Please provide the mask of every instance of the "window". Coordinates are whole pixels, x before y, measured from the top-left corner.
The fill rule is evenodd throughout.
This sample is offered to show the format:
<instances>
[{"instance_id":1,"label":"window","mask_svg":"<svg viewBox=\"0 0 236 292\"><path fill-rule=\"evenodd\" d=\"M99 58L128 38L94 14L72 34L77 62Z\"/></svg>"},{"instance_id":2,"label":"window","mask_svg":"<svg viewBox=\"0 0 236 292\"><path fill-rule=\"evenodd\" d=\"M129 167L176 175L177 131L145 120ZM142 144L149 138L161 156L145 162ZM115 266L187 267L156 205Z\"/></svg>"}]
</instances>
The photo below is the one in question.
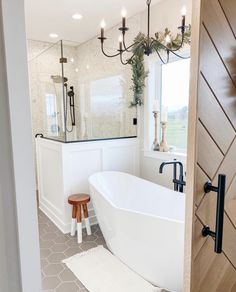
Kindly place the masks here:
<instances>
[{"instance_id":1,"label":"window","mask_svg":"<svg viewBox=\"0 0 236 292\"><path fill-rule=\"evenodd\" d=\"M189 87L190 71L190 59L184 59L176 61L161 66L161 86L160 91L161 111L161 115L163 115L163 109L168 109L168 122L166 132L166 139L169 146L176 152L186 153L187 147L187 138L188 116Z\"/></svg>"}]
</instances>

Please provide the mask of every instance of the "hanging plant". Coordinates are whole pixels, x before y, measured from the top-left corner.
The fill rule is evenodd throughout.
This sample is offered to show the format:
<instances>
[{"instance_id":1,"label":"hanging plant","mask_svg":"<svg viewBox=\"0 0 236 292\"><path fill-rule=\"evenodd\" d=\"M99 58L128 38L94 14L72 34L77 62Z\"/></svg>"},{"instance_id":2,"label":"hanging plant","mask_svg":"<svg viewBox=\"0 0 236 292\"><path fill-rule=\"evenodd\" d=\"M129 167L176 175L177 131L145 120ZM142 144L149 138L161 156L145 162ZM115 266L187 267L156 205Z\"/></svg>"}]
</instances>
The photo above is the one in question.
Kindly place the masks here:
<instances>
[{"instance_id":1,"label":"hanging plant","mask_svg":"<svg viewBox=\"0 0 236 292\"><path fill-rule=\"evenodd\" d=\"M145 81L148 76L149 72L145 70L145 66L144 61L145 52L144 48L139 44L143 44L149 40L146 35L142 33L139 33L134 40L135 45L132 50L134 55L128 62L132 68L132 82L134 84L130 87L133 92L133 101L131 102L131 106L137 106L137 105L141 106L143 103L143 96L145 85ZM159 42L153 42L151 49L151 53L155 51L161 56L161 52L167 49L161 44L165 44L166 35L170 37L170 41L168 47L173 50L179 47L182 41L182 35L178 34L173 38L170 31L167 27L164 32L159 32L155 34L155 38ZM191 30L191 26L188 27L190 28L186 30L184 34L183 41L184 44L190 44Z\"/></svg>"}]
</instances>

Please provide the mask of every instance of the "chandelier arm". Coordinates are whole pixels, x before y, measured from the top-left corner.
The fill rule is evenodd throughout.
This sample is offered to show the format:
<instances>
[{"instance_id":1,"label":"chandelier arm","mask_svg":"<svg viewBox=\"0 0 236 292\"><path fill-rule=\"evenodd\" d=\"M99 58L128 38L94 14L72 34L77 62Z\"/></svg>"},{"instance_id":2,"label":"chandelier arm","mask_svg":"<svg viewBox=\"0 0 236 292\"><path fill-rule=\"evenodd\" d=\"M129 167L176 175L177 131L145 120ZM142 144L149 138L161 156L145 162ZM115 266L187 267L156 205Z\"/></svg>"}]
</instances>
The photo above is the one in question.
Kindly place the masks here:
<instances>
[{"instance_id":1,"label":"chandelier arm","mask_svg":"<svg viewBox=\"0 0 236 292\"><path fill-rule=\"evenodd\" d=\"M159 41L153 38L152 37L152 41L151 45L155 44L153 43L158 43L159 45L163 47L163 49L167 50L166 51L170 50L168 51L172 50ZM155 48L154 48L155 50L157 49Z\"/></svg>"},{"instance_id":2,"label":"chandelier arm","mask_svg":"<svg viewBox=\"0 0 236 292\"><path fill-rule=\"evenodd\" d=\"M164 49L169 50L169 51L174 53L175 52L181 49L183 45L184 41L184 34L182 34L182 38L181 43L176 49L172 49L164 45L164 44L157 40L153 38L152 39L151 46L155 43L157 43L161 45Z\"/></svg>"},{"instance_id":3,"label":"chandelier arm","mask_svg":"<svg viewBox=\"0 0 236 292\"><path fill-rule=\"evenodd\" d=\"M122 56L124 54L120 53L120 60L122 64L123 65L127 65L128 63L129 62L124 62Z\"/></svg>"},{"instance_id":4,"label":"chandelier arm","mask_svg":"<svg viewBox=\"0 0 236 292\"><path fill-rule=\"evenodd\" d=\"M185 57L180 55L172 51L170 51L171 53L178 57L182 59L189 59L190 57L191 56Z\"/></svg>"},{"instance_id":5,"label":"chandelier arm","mask_svg":"<svg viewBox=\"0 0 236 292\"><path fill-rule=\"evenodd\" d=\"M120 60L123 65L125 65L129 64L130 61L135 57L135 53L125 62L124 62L122 57L123 53L121 53L120 56Z\"/></svg>"},{"instance_id":6,"label":"chandelier arm","mask_svg":"<svg viewBox=\"0 0 236 292\"><path fill-rule=\"evenodd\" d=\"M123 42L124 50L127 52L131 52L133 51L129 49L137 45L138 45L138 47L143 44L140 42L136 42L131 45L127 47L126 46L124 36L123 38Z\"/></svg>"},{"instance_id":7,"label":"chandelier arm","mask_svg":"<svg viewBox=\"0 0 236 292\"><path fill-rule=\"evenodd\" d=\"M170 49L171 52L175 52L179 50L183 47L184 41L184 35L182 32L182 37L181 44L175 49Z\"/></svg>"},{"instance_id":8,"label":"chandelier arm","mask_svg":"<svg viewBox=\"0 0 236 292\"><path fill-rule=\"evenodd\" d=\"M104 50L104 47L102 42L101 47L102 53L107 57L111 58L116 57L120 55L120 52L116 54L112 55L108 55Z\"/></svg>"},{"instance_id":9,"label":"chandelier arm","mask_svg":"<svg viewBox=\"0 0 236 292\"><path fill-rule=\"evenodd\" d=\"M131 52L133 51L129 49L131 48L138 43L133 43L133 44L127 47L125 41L125 34L123 34L123 46L125 51L127 52Z\"/></svg>"},{"instance_id":10,"label":"chandelier arm","mask_svg":"<svg viewBox=\"0 0 236 292\"><path fill-rule=\"evenodd\" d=\"M158 56L163 64L167 64L169 61L169 49L167 52L167 59L165 62L164 60L156 48L155 50Z\"/></svg>"}]
</instances>

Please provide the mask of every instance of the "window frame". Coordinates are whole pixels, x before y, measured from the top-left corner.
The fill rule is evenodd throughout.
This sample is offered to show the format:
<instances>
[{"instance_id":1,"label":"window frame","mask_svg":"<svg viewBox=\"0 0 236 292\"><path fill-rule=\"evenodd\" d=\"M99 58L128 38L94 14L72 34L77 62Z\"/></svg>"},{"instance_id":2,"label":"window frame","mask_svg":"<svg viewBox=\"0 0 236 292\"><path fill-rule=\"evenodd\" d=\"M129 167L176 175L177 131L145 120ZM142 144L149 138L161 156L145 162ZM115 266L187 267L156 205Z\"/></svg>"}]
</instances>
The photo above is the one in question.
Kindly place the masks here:
<instances>
[{"instance_id":1,"label":"window frame","mask_svg":"<svg viewBox=\"0 0 236 292\"><path fill-rule=\"evenodd\" d=\"M145 157L161 159L169 159L174 156L185 161L186 161L187 154L182 152L178 152L178 148L175 152L165 152L153 151L152 148L154 137L154 127L153 108L153 104L155 100L159 100L160 111L161 109L162 87L162 78L156 78L157 76L161 76L162 72L162 62L157 58L155 54L152 54L146 61L146 68L148 68L149 74L146 84L145 94L147 97L144 107L144 137L143 152ZM190 59L190 48L187 48L182 51L181 56L185 58ZM169 61L171 63L179 60L180 59L172 54ZM159 113L158 122L159 127L158 128L158 135L160 135L161 129L160 125L160 121L161 113Z\"/></svg>"}]
</instances>

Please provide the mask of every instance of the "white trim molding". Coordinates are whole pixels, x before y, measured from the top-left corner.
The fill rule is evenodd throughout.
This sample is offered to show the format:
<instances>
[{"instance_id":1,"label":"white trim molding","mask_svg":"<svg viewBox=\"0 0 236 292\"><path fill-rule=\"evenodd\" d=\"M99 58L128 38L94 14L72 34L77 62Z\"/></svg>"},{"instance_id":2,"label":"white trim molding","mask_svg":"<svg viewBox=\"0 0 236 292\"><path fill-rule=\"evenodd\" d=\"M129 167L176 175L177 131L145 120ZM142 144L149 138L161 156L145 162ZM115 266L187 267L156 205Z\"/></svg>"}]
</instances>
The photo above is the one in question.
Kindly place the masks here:
<instances>
[{"instance_id":1,"label":"white trim molding","mask_svg":"<svg viewBox=\"0 0 236 292\"><path fill-rule=\"evenodd\" d=\"M96 172L105 171L117 171L126 172L134 175L139 176L139 139L133 138L87 142L67 143L56 142L46 139L38 138L36 141L37 167L39 195L39 207L55 224L63 233L69 233L71 229L71 207L67 201L69 195L80 192L89 193L88 177ZM91 225L97 223L97 221L92 203L89 203L89 214Z\"/></svg>"},{"instance_id":2,"label":"white trim molding","mask_svg":"<svg viewBox=\"0 0 236 292\"><path fill-rule=\"evenodd\" d=\"M24 0L0 0L0 7L0 79L1 96L0 101L0 131L1 135L0 142L0 235L1 239L0 246L0 291L9 292L41 292L41 281L38 228L34 170L30 106L29 89L27 69L27 57L25 28L24 5Z\"/></svg>"},{"instance_id":3,"label":"white trim molding","mask_svg":"<svg viewBox=\"0 0 236 292\"><path fill-rule=\"evenodd\" d=\"M171 152L163 152L148 150L144 151L143 152L144 157L152 158L165 161L167 160L171 160L176 159L182 162L182 163L186 163L187 157L187 155L183 153Z\"/></svg>"}]
</instances>

